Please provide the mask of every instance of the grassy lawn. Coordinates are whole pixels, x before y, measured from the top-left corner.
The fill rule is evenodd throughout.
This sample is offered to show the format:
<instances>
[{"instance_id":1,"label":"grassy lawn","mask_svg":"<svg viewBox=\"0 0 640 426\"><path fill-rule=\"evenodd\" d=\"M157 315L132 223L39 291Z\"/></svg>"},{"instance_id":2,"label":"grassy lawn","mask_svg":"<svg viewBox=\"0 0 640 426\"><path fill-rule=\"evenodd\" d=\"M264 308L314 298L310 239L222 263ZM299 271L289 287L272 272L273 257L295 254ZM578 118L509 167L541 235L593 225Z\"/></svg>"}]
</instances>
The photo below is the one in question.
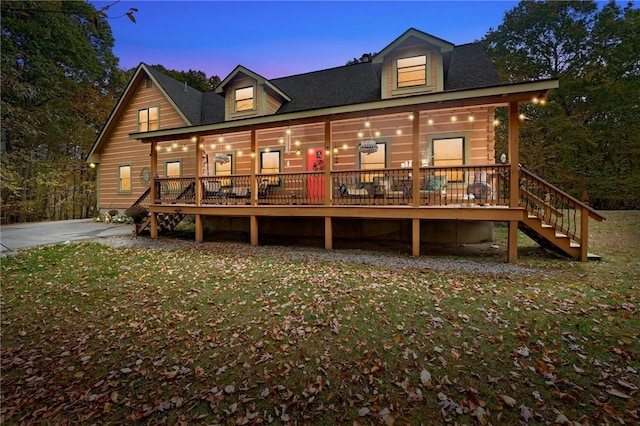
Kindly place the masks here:
<instances>
[{"instance_id":1,"label":"grassy lawn","mask_svg":"<svg viewBox=\"0 0 640 426\"><path fill-rule=\"evenodd\" d=\"M603 256L603 261L584 263L544 255L534 244L523 239L517 271L483 273L397 267L390 260L378 266L317 256L321 249L292 249L220 243L161 245L157 248L113 247L92 243L68 244L23 251L1 262L1 424L131 423L170 424L554 424L640 424L640 290L640 212L605 212L608 221L591 224L591 251ZM440 257L441 262L495 261L472 253L462 258ZM504 230L497 229L497 244L504 246ZM388 253L388 258L408 260L410 256Z\"/></svg>"}]
</instances>

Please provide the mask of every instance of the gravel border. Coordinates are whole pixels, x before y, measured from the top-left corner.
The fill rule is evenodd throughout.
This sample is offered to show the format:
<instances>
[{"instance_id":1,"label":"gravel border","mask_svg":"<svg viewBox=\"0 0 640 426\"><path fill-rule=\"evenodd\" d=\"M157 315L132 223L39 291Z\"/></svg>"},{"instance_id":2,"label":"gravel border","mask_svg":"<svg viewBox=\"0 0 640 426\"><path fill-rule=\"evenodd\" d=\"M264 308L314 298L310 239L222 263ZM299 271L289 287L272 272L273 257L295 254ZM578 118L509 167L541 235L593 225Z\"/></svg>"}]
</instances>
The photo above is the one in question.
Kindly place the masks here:
<instances>
[{"instance_id":1,"label":"gravel border","mask_svg":"<svg viewBox=\"0 0 640 426\"><path fill-rule=\"evenodd\" d=\"M389 251L378 251L358 249L341 249L327 250L323 248L279 245L265 245L253 247L246 243L232 241L226 242L210 242L198 243L192 240L161 238L154 240L144 235L137 238L125 237L117 237L101 238L94 241L113 247L135 247L149 249L179 250L186 248L216 252L234 252L278 257L293 260L310 259L330 262L355 263L399 269L415 268L446 272L462 272L489 275L504 275L540 273L541 270L509 263L490 260L480 262L475 260L457 259L446 256L424 256L416 257L406 254Z\"/></svg>"}]
</instances>

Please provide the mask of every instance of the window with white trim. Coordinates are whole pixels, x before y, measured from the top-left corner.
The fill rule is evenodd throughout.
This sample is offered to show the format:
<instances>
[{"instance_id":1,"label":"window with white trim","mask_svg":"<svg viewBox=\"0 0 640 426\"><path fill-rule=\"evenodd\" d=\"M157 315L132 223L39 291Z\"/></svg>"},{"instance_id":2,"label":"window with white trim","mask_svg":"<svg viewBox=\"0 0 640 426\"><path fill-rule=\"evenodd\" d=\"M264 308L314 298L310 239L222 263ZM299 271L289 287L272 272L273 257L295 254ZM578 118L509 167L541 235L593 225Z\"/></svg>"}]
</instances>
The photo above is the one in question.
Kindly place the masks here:
<instances>
[{"instance_id":1,"label":"window with white trim","mask_svg":"<svg viewBox=\"0 0 640 426\"><path fill-rule=\"evenodd\" d=\"M232 174L233 154L227 154L227 160L224 162L220 162L214 161L214 175L219 176L228 176ZM214 158L215 160L215 155Z\"/></svg>"},{"instance_id":2,"label":"window with white trim","mask_svg":"<svg viewBox=\"0 0 640 426\"><path fill-rule=\"evenodd\" d=\"M254 96L254 86L249 87L241 88L235 90L235 111L238 112L254 110L255 109Z\"/></svg>"},{"instance_id":3,"label":"window with white trim","mask_svg":"<svg viewBox=\"0 0 640 426\"><path fill-rule=\"evenodd\" d=\"M125 193L130 193L132 190L131 182L132 168L131 164L124 164L119 166L118 171L118 192Z\"/></svg>"},{"instance_id":4,"label":"window with white trim","mask_svg":"<svg viewBox=\"0 0 640 426\"><path fill-rule=\"evenodd\" d=\"M274 151L265 151L260 153L260 174L276 174L280 172L281 168L281 151L276 150Z\"/></svg>"},{"instance_id":5,"label":"window with white trim","mask_svg":"<svg viewBox=\"0 0 640 426\"><path fill-rule=\"evenodd\" d=\"M159 128L159 107L155 106L138 110L138 132L144 132L158 130Z\"/></svg>"},{"instance_id":6,"label":"window with white trim","mask_svg":"<svg viewBox=\"0 0 640 426\"><path fill-rule=\"evenodd\" d=\"M450 137L448 138L436 138L432 139L431 148L432 165L435 167L450 166L462 166L465 162L465 137ZM448 182L459 182L464 180L463 171L461 170L449 170L447 173Z\"/></svg>"},{"instance_id":7,"label":"window with white trim","mask_svg":"<svg viewBox=\"0 0 640 426\"><path fill-rule=\"evenodd\" d=\"M181 171L182 173L181 164L181 160L168 160L165 164L165 176L168 178L177 178L181 177Z\"/></svg>"},{"instance_id":8,"label":"window with white trim","mask_svg":"<svg viewBox=\"0 0 640 426\"><path fill-rule=\"evenodd\" d=\"M397 59L396 63L397 75L397 88L420 86L426 85L427 81L426 78L427 60L426 55L415 56Z\"/></svg>"}]
</instances>

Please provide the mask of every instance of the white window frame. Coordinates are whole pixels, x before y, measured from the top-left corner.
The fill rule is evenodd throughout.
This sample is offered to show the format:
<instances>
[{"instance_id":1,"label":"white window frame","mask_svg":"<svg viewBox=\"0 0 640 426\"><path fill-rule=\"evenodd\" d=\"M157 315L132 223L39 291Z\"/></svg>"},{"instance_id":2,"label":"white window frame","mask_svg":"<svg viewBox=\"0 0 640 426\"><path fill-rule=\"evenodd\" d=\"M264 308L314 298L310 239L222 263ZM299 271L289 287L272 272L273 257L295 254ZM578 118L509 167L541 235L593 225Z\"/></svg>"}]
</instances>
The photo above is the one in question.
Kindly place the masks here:
<instances>
[{"instance_id":1,"label":"white window frame","mask_svg":"<svg viewBox=\"0 0 640 426\"><path fill-rule=\"evenodd\" d=\"M147 132L152 131L159 130L160 126L160 108L156 105L138 109L137 116L138 132ZM156 110L156 115L157 119L153 121L150 120L151 114L151 110ZM142 121L141 116L142 112L146 112L146 120ZM151 123L155 123L155 128L151 128Z\"/></svg>"}]
</instances>

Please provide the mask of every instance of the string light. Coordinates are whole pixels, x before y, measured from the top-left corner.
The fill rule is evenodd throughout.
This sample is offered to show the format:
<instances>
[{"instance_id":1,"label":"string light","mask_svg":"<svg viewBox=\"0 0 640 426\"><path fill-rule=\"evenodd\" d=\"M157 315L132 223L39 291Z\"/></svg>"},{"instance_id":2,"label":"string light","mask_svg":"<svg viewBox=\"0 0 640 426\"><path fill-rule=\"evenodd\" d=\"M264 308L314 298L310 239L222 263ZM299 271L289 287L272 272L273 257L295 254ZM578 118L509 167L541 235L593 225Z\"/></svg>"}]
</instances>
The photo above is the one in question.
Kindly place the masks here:
<instances>
[{"instance_id":1,"label":"string light","mask_svg":"<svg viewBox=\"0 0 640 426\"><path fill-rule=\"evenodd\" d=\"M471 114L470 116L469 114L468 120L469 122L473 122L475 119L475 117Z\"/></svg>"},{"instance_id":2,"label":"string light","mask_svg":"<svg viewBox=\"0 0 640 426\"><path fill-rule=\"evenodd\" d=\"M433 125L434 121L430 116L427 121L428 125Z\"/></svg>"},{"instance_id":3,"label":"string light","mask_svg":"<svg viewBox=\"0 0 640 426\"><path fill-rule=\"evenodd\" d=\"M402 131L398 126L396 129L396 135L402 135Z\"/></svg>"},{"instance_id":4,"label":"string light","mask_svg":"<svg viewBox=\"0 0 640 426\"><path fill-rule=\"evenodd\" d=\"M410 114L409 112L408 119L412 121L413 119L414 121L414 114L411 112Z\"/></svg>"}]
</instances>

